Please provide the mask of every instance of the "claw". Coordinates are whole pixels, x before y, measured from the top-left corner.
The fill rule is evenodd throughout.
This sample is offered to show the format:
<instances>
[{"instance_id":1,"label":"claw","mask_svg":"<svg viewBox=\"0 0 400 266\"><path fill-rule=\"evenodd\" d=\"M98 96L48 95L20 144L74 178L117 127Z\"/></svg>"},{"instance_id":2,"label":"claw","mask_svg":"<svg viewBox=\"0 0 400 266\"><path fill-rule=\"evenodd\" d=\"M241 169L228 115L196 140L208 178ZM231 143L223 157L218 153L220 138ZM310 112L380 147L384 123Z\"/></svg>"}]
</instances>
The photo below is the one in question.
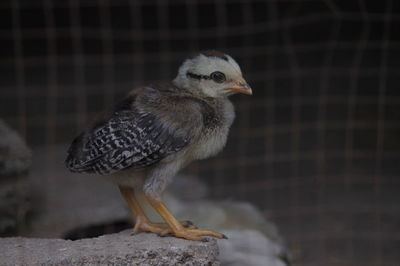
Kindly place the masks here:
<instances>
[{"instance_id":1,"label":"claw","mask_svg":"<svg viewBox=\"0 0 400 266\"><path fill-rule=\"evenodd\" d=\"M183 220L182 225L190 226L193 226L194 225L193 222L192 222L188 220L184 221Z\"/></svg>"},{"instance_id":2,"label":"claw","mask_svg":"<svg viewBox=\"0 0 400 266\"><path fill-rule=\"evenodd\" d=\"M183 227L193 229L197 229L197 226L194 225L193 222L192 222L188 220L181 222L183 226Z\"/></svg>"}]
</instances>

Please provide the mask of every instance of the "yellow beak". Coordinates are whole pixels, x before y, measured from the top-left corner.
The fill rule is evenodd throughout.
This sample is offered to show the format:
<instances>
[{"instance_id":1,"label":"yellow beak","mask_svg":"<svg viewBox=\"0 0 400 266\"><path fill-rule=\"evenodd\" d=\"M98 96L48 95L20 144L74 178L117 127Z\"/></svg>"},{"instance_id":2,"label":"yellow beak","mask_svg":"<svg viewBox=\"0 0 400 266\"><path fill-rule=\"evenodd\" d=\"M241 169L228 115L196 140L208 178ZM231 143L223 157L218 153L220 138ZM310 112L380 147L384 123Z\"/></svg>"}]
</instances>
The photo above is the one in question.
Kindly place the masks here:
<instances>
[{"instance_id":1,"label":"yellow beak","mask_svg":"<svg viewBox=\"0 0 400 266\"><path fill-rule=\"evenodd\" d=\"M229 85L229 86L225 88L225 90L229 90L233 92L238 93L249 95L252 95L252 90L251 88L244 79L240 79L240 80L234 82L230 84Z\"/></svg>"}]
</instances>

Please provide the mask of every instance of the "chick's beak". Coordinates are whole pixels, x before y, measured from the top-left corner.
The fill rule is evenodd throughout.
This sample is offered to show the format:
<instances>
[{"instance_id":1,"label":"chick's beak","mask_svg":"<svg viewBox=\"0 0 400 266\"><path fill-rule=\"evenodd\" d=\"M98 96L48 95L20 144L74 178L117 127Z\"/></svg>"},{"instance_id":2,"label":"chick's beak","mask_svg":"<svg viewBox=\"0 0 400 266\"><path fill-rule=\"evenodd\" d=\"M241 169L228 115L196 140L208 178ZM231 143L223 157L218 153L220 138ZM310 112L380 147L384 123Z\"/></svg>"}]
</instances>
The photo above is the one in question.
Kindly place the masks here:
<instances>
[{"instance_id":1,"label":"chick's beak","mask_svg":"<svg viewBox=\"0 0 400 266\"><path fill-rule=\"evenodd\" d=\"M235 93L239 93L248 95L252 95L252 90L251 88L244 79L240 79L238 80L233 82L229 84L229 86L224 89L229 90Z\"/></svg>"}]
</instances>

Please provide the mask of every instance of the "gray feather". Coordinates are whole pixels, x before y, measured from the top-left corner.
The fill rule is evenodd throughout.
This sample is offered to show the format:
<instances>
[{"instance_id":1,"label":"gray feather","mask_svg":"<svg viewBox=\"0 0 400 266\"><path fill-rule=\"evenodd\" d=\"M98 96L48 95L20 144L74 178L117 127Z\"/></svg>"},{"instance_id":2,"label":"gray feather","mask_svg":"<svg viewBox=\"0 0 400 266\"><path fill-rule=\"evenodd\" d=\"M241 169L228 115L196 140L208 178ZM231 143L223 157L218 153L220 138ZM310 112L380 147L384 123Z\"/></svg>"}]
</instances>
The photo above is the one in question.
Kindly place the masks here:
<instances>
[{"instance_id":1,"label":"gray feather","mask_svg":"<svg viewBox=\"0 0 400 266\"><path fill-rule=\"evenodd\" d=\"M130 168L138 169L151 166L159 162L166 157L181 150L188 145L195 136L192 123L196 123L196 121L186 121L182 115L175 110L168 107L168 105L162 104L158 94L151 89L141 97L129 97L119 104L111 115L105 119L96 122L95 126L76 138L69 149L66 164L71 171L78 172L109 174L123 169ZM148 108L156 104L161 104L161 108ZM158 112L157 109L166 109L163 114Z\"/></svg>"}]
</instances>

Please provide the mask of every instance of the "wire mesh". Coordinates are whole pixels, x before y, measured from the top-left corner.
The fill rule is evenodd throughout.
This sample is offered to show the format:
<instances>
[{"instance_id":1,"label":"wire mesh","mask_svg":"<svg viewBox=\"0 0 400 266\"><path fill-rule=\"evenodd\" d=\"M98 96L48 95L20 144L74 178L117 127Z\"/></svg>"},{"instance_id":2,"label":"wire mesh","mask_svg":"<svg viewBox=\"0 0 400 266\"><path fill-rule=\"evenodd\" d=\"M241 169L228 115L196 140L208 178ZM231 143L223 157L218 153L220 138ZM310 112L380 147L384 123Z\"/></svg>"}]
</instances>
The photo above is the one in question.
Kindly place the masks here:
<instances>
[{"instance_id":1,"label":"wire mesh","mask_svg":"<svg viewBox=\"0 0 400 266\"><path fill-rule=\"evenodd\" d=\"M31 1L16 0L0 2L0 38L3 47L0 51L0 115L25 137L30 145L50 148L56 144L69 142L95 114L119 99L134 87L151 82L173 79L180 63L191 52L210 48L224 51L239 61L245 76L253 88L254 96L250 98L234 96L237 115L226 150L215 158L194 164L188 171L199 175L211 185L213 197L249 200L261 208L266 216L277 223L292 250L297 265L396 265L400 256L397 251L400 244L397 227L400 221L399 201L400 117L400 93L397 87L400 71L400 42L397 29L400 24L400 12L398 1L346 1L244 0L137 1L107 0Z\"/></svg>"}]
</instances>

